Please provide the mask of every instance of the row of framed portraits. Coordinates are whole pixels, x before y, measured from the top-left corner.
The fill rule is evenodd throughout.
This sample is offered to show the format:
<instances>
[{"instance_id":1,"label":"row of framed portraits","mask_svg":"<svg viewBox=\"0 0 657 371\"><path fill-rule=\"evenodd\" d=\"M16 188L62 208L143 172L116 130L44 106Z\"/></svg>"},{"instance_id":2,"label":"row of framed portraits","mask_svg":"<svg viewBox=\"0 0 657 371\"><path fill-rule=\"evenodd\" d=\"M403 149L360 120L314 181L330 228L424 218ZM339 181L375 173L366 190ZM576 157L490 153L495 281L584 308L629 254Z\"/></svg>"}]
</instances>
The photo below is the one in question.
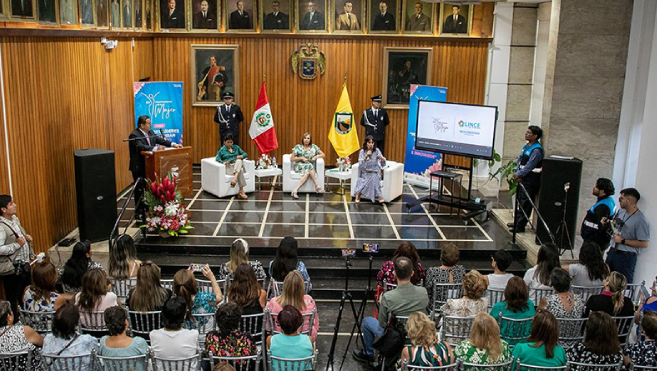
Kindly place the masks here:
<instances>
[{"instance_id":1,"label":"row of framed portraits","mask_svg":"<svg viewBox=\"0 0 657 371\"><path fill-rule=\"evenodd\" d=\"M472 27L473 5L462 5L426 3L418 0L0 0L0 20L37 22L44 25L80 26L86 28L147 31L182 32L256 32L279 33L335 33L432 34L436 33L446 36L470 36Z\"/></svg>"}]
</instances>

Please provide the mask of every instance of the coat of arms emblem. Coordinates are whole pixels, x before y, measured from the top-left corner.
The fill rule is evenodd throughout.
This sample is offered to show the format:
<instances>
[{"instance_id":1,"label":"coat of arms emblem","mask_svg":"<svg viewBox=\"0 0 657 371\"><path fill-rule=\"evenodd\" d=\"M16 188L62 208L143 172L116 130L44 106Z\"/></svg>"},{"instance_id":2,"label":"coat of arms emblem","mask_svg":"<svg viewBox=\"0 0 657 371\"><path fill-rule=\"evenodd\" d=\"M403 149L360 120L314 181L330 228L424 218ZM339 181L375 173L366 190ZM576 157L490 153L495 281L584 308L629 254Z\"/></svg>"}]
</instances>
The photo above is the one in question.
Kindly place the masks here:
<instances>
[{"instance_id":1,"label":"coat of arms emblem","mask_svg":"<svg viewBox=\"0 0 657 371\"><path fill-rule=\"evenodd\" d=\"M324 53L319 51L318 46L311 43L299 46L299 50L294 52L292 56L292 68L295 74L296 72L303 79L315 79L318 74L324 74L326 65L326 59Z\"/></svg>"}]
</instances>

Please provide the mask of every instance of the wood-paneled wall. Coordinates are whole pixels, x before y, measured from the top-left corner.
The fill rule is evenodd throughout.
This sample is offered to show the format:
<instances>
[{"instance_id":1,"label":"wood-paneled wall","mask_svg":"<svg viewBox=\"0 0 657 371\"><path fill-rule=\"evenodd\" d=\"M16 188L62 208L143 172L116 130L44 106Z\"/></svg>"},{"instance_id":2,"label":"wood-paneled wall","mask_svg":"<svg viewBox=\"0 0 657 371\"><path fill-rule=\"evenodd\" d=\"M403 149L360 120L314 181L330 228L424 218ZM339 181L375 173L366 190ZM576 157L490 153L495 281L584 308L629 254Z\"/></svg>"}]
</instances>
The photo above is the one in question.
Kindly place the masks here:
<instances>
[{"instance_id":1,"label":"wood-paneled wall","mask_svg":"<svg viewBox=\"0 0 657 371\"><path fill-rule=\"evenodd\" d=\"M328 164L334 164L337 157L328 140L331 119L339 99L345 75L353 109L358 121L364 109L370 106L370 97L382 93L384 47L433 47L432 79L429 84L448 88L448 101L478 104L484 103L488 43L465 40L383 38L379 39L347 38L336 40L313 38L158 38L154 40L155 81L184 81L184 143L194 148L194 161L199 163L202 158L214 156L220 145L218 126L213 120L215 109L211 107L193 107L189 90L197 82L191 81L190 48L191 44L238 44L240 48L240 92L236 102L241 107L246 119L240 128L240 146L253 157L257 156L257 150L248 136L248 129L258 96L262 78L266 74L268 96L274 118L280 148L272 153L279 158L301 140L302 134L307 131L312 133L313 139L326 153ZM290 61L293 52L303 43L316 43L327 58L326 73L313 80L302 80L292 72ZM407 110L389 109L391 123L387 131L386 154L389 159L403 162L407 127ZM358 126L359 139L364 139L364 129Z\"/></svg>"}]
</instances>

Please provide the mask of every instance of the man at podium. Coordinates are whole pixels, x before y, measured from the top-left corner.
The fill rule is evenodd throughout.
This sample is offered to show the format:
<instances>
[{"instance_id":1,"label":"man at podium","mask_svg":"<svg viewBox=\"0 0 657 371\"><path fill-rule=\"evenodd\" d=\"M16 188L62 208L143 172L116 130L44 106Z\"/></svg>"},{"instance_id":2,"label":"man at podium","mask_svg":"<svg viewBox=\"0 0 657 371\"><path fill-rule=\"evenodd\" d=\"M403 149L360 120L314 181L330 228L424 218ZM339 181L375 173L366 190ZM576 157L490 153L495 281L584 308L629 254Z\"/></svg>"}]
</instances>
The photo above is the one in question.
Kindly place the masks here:
<instances>
[{"instance_id":1,"label":"man at podium","mask_svg":"<svg viewBox=\"0 0 657 371\"><path fill-rule=\"evenodd\" d=\"M143 151L154 151L160 149L164 146L168 147L181 148L180 144L173 143L162 136L156 135L151 129L151 119L146 114L138 117L138 128L133 131L129 136L130 162L129 169L132 173L135 183L139 177L146 178L145 161L145 157L140 153ZM139 202L144 194L144 181L135 189L134 198L136 206L139 203L139 207L135 211L140 220L145 221L144 211L145 211L145 204Z\"/></svg>"}]
</instances>

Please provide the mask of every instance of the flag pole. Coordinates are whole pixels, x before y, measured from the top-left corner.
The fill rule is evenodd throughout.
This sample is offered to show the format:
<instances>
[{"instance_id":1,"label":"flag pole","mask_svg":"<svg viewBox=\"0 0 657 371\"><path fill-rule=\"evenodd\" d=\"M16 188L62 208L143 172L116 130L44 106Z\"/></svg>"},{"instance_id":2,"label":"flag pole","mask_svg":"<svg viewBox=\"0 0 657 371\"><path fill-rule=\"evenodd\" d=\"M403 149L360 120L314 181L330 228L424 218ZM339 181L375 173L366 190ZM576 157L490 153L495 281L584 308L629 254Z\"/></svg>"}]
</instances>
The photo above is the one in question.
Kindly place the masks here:
<instances>
[{"instance_id":1,"label":"flag pole","mask_svg":"<svg viewBox=\"0 0 657 371\"><path fill-rule=\"evenodd\" d=\"M263 82L266 82L266 72L264 72L263 75Z\"/></svg>"}]
</instances>

